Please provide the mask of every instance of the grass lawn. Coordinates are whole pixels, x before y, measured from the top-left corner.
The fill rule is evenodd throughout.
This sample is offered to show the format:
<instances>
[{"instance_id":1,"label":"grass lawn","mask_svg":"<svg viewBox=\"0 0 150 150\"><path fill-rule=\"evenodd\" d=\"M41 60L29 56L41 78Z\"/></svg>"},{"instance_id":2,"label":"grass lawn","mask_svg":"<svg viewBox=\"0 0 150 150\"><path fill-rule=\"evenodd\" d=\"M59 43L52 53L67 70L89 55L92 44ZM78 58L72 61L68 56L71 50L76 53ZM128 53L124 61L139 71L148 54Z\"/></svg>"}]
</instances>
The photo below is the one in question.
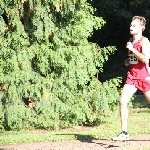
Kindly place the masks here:
<instances>
[{"instance_id":1,"label":"grass lawn","mask_svg":"<svg viewBox=\"0 0 150 150\"><path fill-rule=\"evenodd\" d=\"M120 131L120 120L119 118L118 107L114 112L112 112L111 116L106 118L106 123L100 125L95 127L76 127L72 129L68 129L53 131L45 131L41 130L29 131L0 131L0 145L4 145L20 143L38 142L43 141L49 141L68 140L72 140L76 139L81 140L99 139L103 139L110 138L113 136L117 135ZM128 119L129 125L128 127L130 135L149 134L150 134L150 111L149 106L145 99L143 96L139 96L135 98L135 99L132 103L132 108L130 108L129 121ZM137 150L139 149L134 149Z\"/></svg>"}]
</instances>

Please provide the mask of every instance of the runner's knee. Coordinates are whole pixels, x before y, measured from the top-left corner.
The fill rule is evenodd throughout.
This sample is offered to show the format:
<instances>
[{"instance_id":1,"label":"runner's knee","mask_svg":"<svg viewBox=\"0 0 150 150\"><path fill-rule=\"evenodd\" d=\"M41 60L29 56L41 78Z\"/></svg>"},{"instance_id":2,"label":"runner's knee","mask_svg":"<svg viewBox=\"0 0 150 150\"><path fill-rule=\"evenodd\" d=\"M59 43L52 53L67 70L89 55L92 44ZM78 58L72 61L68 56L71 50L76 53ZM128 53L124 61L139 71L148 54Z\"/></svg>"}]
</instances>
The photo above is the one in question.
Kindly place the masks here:
<instances>
[{"instance_id":1,"label":"runner's knee","mask_svg":"<svg viewBox=\"0 0 150 150\"><path fill-rule=\"evenodd\" d=\"M121 99L120 98L119 104L120 102L120 106L127 106L128 102L127 100Z\"/></svg>"}]
</instances>

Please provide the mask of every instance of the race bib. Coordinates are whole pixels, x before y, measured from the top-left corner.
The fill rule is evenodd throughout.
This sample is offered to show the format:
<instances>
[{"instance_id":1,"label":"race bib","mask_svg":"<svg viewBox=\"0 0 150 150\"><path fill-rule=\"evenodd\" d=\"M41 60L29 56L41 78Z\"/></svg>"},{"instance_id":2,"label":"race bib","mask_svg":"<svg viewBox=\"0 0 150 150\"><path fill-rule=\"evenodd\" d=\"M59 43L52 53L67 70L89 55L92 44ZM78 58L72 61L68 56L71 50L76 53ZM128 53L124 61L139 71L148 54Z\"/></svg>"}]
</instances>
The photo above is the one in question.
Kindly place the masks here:
<instances>
[{"instance_id":1,"label":"race bib","mask_svg":"<svg viewBox=\"0 0 150 150\"><path fill-rule=\"evenodd\" d=\"M129 63L132 64L137 64L138 63L138 59L134 54L130 54L128 55L129 59Z\"/></svg>"}]
</instances>

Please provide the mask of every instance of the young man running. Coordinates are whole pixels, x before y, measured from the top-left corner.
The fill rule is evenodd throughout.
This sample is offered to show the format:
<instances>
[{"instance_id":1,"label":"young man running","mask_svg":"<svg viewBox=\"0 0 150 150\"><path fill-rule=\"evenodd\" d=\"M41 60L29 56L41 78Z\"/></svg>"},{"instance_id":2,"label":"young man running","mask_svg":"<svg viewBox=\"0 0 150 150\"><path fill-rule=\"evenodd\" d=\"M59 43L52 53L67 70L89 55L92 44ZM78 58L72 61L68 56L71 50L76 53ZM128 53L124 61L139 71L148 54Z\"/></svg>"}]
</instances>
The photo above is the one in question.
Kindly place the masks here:
<instances>
[{"instance_id":1,"label":"young man running","mask_svg":"<svg viewBox=\"0 0 150 150\"><path fill-rule=\"evenodd\" d=\"M125 65L128 66L129 66L129 70L127 73L127 78L120 97L120 108L121 126L122 130L120 134L117 136L112 138L112 140L129 140L129 136L127 131L127 127L128 111L127 105L129 101L133 95L137 90L137 89L141 90L144 94L149 103L150 101L150 75L149 66L150 50L150 46L149 41L146 37L142 36L142 32L143 32L145 28L146 22L145 18L140 16L134 16L130 25L130 34L133 36L132 41L128 42L127 43L126 47L128 50L128 54L129 58L126 60L125 61Z\"/></svg>"}]
</instances>

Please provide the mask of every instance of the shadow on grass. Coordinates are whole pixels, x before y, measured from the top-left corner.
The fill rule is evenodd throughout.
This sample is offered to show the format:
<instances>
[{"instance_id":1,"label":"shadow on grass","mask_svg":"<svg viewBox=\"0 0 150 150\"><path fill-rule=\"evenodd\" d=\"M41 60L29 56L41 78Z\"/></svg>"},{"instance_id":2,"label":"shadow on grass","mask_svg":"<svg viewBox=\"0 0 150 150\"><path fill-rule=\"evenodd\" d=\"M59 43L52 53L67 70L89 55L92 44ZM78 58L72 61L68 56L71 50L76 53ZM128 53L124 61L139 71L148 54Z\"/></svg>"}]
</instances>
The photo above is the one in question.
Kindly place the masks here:
<instances>
[{"instance_id":1,"label":"shadow on grass","mask_svg":"<svg viewBox=\"0 0 150 150\"><path fill-rule=\"evenodd\" d=\"M93 143L95 143L91 141L95 140L99 140L91 135L87 135L77 134L55 134L58 135L73 135L75 138L75 140L78 140L82 142Z\"/></svg>"},{"instance_id":2,"label":"shadow on grass","mask_svg":"<svg viewBox=\"0 0 150 150\"><path fill-rule=\"evenodd\" d=\"M115 148L120 147L118 145L110 144L108 143L111 142L107 140L109 139L102 139L98 140L101 141L97 143L96 141L95 144L99 144L101 146L105 147L106 149L111 148ZM102 142L103 141L105 142ZM116 144L116 143L115 142L115 144Z\"/></svg>"},{"instance_id":3,"label":"shadow on grass","mask_svg":"<svg viewBox=\"0 0 150 150\"><path fill-rule=\"evenodd\" d=\"M90 143L97 144L103 147L108 148L112 148L119 147L119 146L111 144L109 145L110 140L106 139L102 139L96 138L91 135L87 135L77 134L56 134L59 135L74 135L75 139L80 141L81 142L89 143L90 145Z\"/></svg>"}]
</instances>

